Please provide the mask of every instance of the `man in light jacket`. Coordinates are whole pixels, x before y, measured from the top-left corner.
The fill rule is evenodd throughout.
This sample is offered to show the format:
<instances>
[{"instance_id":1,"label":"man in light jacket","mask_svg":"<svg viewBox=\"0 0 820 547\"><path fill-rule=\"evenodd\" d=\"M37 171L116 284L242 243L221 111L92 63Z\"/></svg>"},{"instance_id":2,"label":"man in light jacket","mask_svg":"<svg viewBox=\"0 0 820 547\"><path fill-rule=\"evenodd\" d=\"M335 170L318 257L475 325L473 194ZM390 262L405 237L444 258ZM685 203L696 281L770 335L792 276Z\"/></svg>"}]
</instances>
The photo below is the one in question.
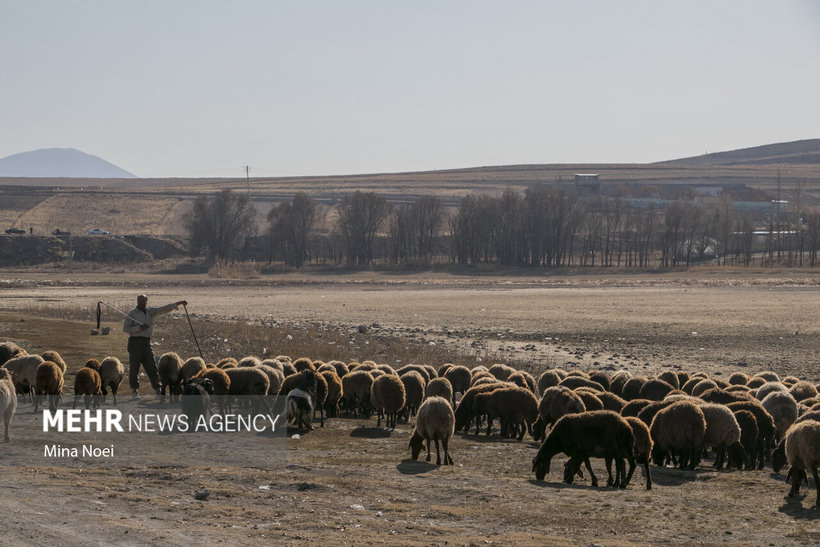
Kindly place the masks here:
<instances>
[{"instance_id":1,"label":"man in light jacket","mask_svg":"<svg viewBox=\"0 0 820 547\"><path fill-rule=\"evenodd\" d=\"M139 386L138 377L140 365L142 365L156 393L160 395L157 366L150 342L155 317L168 313L176 309L181 305L187 305L187 301L179 301L160 307L147 307L148 297L144 294L137 297L137 307L128 313L123 326L123 331L130 334L127 347L129 355L129 383L132 390L132 399L139 399L138 390Z\"/></svg>"}]
</instances>

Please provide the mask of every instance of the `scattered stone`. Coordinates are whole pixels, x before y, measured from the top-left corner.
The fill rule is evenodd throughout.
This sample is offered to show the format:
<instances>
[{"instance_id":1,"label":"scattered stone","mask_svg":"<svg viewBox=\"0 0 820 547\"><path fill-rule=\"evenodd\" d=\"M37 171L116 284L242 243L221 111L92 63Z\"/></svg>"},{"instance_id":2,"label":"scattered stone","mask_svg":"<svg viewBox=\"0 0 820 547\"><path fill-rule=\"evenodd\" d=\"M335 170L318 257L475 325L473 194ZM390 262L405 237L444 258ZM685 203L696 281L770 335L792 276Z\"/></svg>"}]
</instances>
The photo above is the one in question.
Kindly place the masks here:
<instances>
[{"instance_id":1,"label":"scattered stone","mask_svg":"<svg viewBox=\"0 0 820 547\"><path fill-rule=\"evenodd\" d=\"M203 501L207 501L210 495L210 494L209 490L203 488L199 490L194 494L194 498L197 500Z\"/></svg>"}]
</instances>

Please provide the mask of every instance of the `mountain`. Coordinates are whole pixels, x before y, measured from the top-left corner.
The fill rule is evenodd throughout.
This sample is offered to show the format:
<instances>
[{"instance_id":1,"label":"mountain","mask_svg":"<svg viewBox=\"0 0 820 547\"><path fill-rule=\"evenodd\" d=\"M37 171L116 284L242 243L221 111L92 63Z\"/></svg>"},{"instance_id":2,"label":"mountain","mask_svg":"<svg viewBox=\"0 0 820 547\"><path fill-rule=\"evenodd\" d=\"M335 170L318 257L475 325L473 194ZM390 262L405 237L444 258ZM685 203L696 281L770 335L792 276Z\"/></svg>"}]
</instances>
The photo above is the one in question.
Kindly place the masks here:
<instances>
[{"instance_id":1,"label":"mountain","mask_svg":"<svg viewBox=\"0 0 820 547\"><path fill-rule=\"evenodd\" d=\"M717 166L750 165L797 164L820 164L820 139L809 139L790 142L771 144L723 152L714 153L668 161L658 162L662 164L685 166Z\"/></svg>"},{"instance_id":2,"label":"mountain","mask_svg":"<svg viewBox=\"0 0 820 547\"><path fill-rule=\"evenodd\" d=\"M7 177L35 177L96 178L138 178L133 174L124 170L111 163L100 158L71 148L49 148L20 153L0 159L0 176Z\"/></svg>"}]
</instances>

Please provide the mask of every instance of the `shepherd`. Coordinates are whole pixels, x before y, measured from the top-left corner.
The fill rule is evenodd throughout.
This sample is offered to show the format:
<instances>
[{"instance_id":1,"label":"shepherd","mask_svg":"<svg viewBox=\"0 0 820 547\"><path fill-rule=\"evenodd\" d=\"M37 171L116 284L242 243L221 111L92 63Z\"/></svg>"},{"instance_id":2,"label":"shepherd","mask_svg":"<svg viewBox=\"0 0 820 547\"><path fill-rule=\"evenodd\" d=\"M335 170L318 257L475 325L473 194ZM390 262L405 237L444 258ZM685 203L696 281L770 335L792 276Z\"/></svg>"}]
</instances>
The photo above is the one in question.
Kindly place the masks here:
<instances>
[{"instance_id":1,"label":"shepherd","mask_svg":"<svg viewBox=\"0 0 820 547\"><path fill-rule=\"evenodd\" d=\"M127 314L123 327L123 331L129 334L127 349L129 354L129 383L132 390L132 400L140 399L138 391L139 386L138 377L140 365L142 365L157 395L161 394L156 363L151 346L151 339L155 316L166 314L176 309L181 305L186 306L188 301L182 300L159 307L147 307L148 297L143 294L137 297L137 306Z\"/></svg>"}]
</instances>

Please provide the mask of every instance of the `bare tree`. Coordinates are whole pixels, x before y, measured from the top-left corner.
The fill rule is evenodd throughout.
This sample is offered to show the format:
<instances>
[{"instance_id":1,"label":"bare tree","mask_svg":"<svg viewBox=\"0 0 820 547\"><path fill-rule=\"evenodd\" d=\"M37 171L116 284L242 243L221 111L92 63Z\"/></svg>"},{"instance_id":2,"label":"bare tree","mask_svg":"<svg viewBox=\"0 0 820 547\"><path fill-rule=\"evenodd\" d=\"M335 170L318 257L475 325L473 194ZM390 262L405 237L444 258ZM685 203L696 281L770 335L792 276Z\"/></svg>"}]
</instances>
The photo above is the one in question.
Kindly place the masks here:
<instances>
[{"instance_id":1,"label":"bare tree","mask_svg":"<svg viewBox=\"0 0 820 547\"><path fill-rule=\"evenodd\" d=\"M345 250L348 262L359 265L368 265L372 262L374 255L374 240L377 232L392 210L392 206L382 197L373 192L366 193L358 191L353 194L343 198L339 205L339 229L345 244Z\"/></svg>"},{"instance_id":2,"label":"bare tree","mask_svg":"<svg viewBox=\"0 0 820 547\"><path fill-rule=\"evenodd\" d=\"M268 215L269 227L269 235L274 246L282 252L286 265L298 268L302 266L308 254L308 235L316 220L317 214L317 204L309 195L303 192L298 192L291 201L285 201L272 208Z\"/></svg>"},{"instance_id":3,"label":"bare tree","mask_svg":"<svg viewBox=\"0 0 820 547\"><path fill-rule=\"evenodd\" d=\"M228 189L211 196L200 196L194 201L193 210L185 215L184 222L189 238L191 250L194 255L205 254L209 263L221 260L232 260L235 254L244 244L246 238L255 234L256 227L255 223L256 209L249 202L247 195L233 193Z\"/></svg>"}]
</instances>

